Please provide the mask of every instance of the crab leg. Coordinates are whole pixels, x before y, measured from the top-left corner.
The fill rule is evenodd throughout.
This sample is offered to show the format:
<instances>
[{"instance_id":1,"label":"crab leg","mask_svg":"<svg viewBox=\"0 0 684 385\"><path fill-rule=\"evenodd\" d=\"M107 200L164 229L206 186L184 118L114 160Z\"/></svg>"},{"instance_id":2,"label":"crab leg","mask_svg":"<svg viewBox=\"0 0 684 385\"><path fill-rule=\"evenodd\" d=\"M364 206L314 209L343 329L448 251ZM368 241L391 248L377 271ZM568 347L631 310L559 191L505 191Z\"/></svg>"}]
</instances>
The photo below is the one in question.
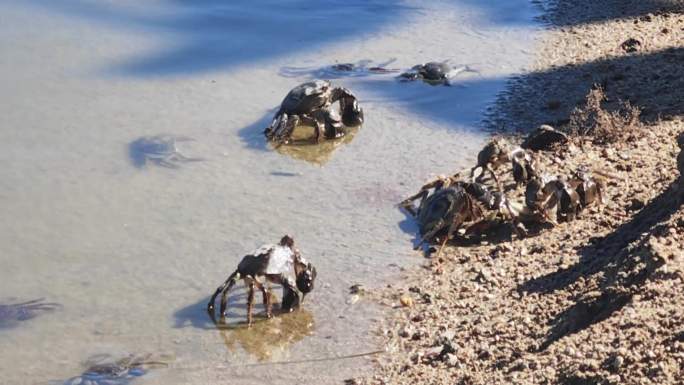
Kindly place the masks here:
<instances>
[{"instance_id":1,"label":"crab leg","mask_svg":"<svg viewBox=\"0 0 684 385\"><path fill-rule=\"evenodd\" d=\"M324 125L318 120L306 114L303 114L299 116L302 123L303 124L314 127L315 132L314 137L314 142L318 143L323 135L324 131Z\"/></svg>"},{"instance_id":2,"label":"crab leg","mask_svg":"<svg viewBox=\"0 0 684 385\"><path fill-rule=\"evenodd\" d=\"M171 156L175 159L179 161L190 162L198 161L202 161L206 160L204 158L200 158L188 157L179 152L177 152Z\"/></svg>"},{"instance_id":3,"label":"crab leg","mask_svg":"<svg viewBox=\"0 0 684 385\"><path fill-rule=\"evenodd\" d=\"M252 311L253 313L254 301L254 294L255 284L253 280L250 280L248 286L247 312L247 315L248 327L251 327L253 320Z\"/></svg>"},{"instance_id":4,"label":"crab leg","mask_svg":"<svg viewBox=\"0 0 684 385\"><path fill-rule=\"evenodd\" d=\"M218 295L222 294L220 313L221 314L222 319L225 313L227 302L227 293L241 276L237 270L232 273L224 283L216 289L215 293L212 296L207 306L207 310L211 317L215 323L214 308L214 302Z\"/></svg>"}]
</instances>

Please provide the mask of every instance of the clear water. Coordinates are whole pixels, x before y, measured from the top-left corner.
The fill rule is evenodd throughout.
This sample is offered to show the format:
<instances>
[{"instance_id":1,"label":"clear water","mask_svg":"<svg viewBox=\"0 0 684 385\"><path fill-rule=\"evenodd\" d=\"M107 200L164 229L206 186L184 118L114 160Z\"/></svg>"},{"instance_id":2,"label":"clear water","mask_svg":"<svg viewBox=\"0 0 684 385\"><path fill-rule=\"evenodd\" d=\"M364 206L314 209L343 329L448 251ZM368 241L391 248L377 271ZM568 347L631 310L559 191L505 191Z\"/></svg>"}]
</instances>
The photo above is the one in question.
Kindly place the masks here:
<instances>
[{"instance_id":1,"label":"clear water","mask_svg":"<svg viewBox=\"0 0 684 385\"><path fill-rule=\"evenodd\" d=\"M340 356L378 349L370 331L381 313L367 302L347 304L348 288L354 282L376 287L401 267L423 262L412 249L415 227L394 205L416 189L434 173L448 173L471 165L486 136L478 129L482 113L511 74L520 73L531 60L537 28L532 22L534 8L524 0L493 1L297 0L148 0L0 0L0 265L0 302L44 298L63 307L0 332L0 384L33 384L64 380L83 372L82 362L97 354L158 353L176 356L170 366L135 379L136 384L192 384L335 383L360 373L368 361L357 359L277 365L271 363ZM343 76L333 80L356 93L365 112L366 124L350 139L321 154L285 154L270 149L261 133L287 91L330 64L366 60L404 69L429 60L447 60L479 71L461 73L451 87L397 82L392 75ZM304 255L318 267L318 285L301 312L256 325L253 329L216 330L203 310L211 292L230 274L243 254L286 233L293 234ZM136 168L127 154L127 145L138 137L163 133L188 136L196 141L180 143L183 154L207 158L176 170L152 166ZM243 318L244 296L236 290L232 323Z\"/></svg>"}]
</instances>

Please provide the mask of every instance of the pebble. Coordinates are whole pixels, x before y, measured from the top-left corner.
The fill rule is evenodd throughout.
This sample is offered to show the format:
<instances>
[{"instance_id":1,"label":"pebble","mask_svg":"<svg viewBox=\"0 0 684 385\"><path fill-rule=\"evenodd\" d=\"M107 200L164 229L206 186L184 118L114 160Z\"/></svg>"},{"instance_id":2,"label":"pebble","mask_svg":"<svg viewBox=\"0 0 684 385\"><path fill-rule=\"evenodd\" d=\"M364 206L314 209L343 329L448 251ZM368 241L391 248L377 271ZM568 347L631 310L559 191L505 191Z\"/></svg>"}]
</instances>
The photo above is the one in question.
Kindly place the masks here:
<instances>
[{"instance_id":1,"label":"pebble","mask_svg":"<svg viewBox=\"0 0 684 385\"><path fill-rule=\"evenodd\" d=\"M406 295L404 295L400 297L400 303L405 307L411 307L414 305L414 301L413 300L410 296Z\"/></svg>"},{"instance_id":2,"label":"pebble","mask_svg":"<svg viewBox=\"0 0 684 385\"><path fill-rule=\"evenodd\" d=\"M619 370L622 366L624 362L624 358L622 356L618 355L617 355L611 360L610 365L611 369L612 369L615 371Z\"/></svg>"},{"instance_id":3,"label":"pebble","mask_svg":"<svg viewBox=\"0 0 684 385\"><path fill-rule=\"evenodd\" d=\"M352 305L358 302L360 298L360 296L356 294L354 294L349 297L346 302L348 305Z\"/></svg>"}]
</instances>

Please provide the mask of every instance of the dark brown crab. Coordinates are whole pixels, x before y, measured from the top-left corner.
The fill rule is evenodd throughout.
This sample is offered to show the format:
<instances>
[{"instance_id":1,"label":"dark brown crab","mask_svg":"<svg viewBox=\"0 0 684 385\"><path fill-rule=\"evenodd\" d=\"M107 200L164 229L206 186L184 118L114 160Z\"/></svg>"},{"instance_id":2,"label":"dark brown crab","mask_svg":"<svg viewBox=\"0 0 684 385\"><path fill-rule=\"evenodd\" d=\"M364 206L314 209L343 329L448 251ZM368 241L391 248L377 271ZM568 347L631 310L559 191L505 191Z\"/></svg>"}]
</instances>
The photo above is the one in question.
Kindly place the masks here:
<instances>
[{"instance_id":1,"label":"dark brown crab","mask_svg":"<svg viewBox=\"0 0 684 385\"><path fill-rule=\"evenodd\" d=\"M362 125L364 119L362 109L358 104L356 98L348 89L332 85L328 80L316 80L301 84L291 90L283 101L271 124L265 129L264 133L269 140L279 144L286 144L292 142L292 135L295 129L300 123L315 128L314 139L318 143L322 138L333 139L345 136L343 125L350 127ZM340 105L341 117L332 107L337 101Z\"/></svg>"},{"instance_id":2,"label":"dark brown crab","mask_svg":"<svg viewBox=\"0 0 684 385\"><path fill-rule=\"evenodd\" d=\"M22 321L25 321L35 317L40 313L54 310L62 306L56 303L43 302L42 298L25 302L8 304L0 304L0 329L5 328L10 328L15 326Z\"/></svg>"},{"instance_id":3,"label":"dark brown crab","mask_svg":"<svg viewBox=\"0 0 684 385\"><path fill-rule=\"evenodd\" d=\"M422 207L425 200L429 195L431 191L435 192L440 189L447 188L461 181L460 173L457 173L451 176L440 175L434 180L429 182L422 186L418 192L399 203L398 206L403 209L413 216L417 216L418 210ZM418 209L415 208L414 202L419 199Z\"/></svg>"},{"instance_id":4,"label":"dark brown crab","mask_svg":"<svg viewBox=\"0 0 684 385\"><path fill-rule=\"evenodd\" d=\"M254 303L254 291L257 287L262 293L267 317L272 317L271 289L269 283L281 284L283 288L283 295L281 310L289 312L299 305L300 301L298 290L302 293L302 302L306 295L313 290L316 276L316 269L302 258L299 252L294 246L294 240L289 236L285 234L277 245L265 245L243 257L237 268L222 285L218 287L207 305L207 310L212 320L216 323L214 312L214 303L219 294L221 294L220 312L220 323L225 323L227 304L227 295L230 289L236 284L238 280L243 279L248 288L247 322L250 327L253 321L252 314ZM295 279L294 283L290 277L291 269L294 269Z\"/></svg>"},{"instance_id":5,"label":"dark brown crab","mask_svg":"<svg viewBox=\"0 0 684 385\"><path fill-rule=\"evenodd\" d=\"M454 67L445 62L427 62L429 63L419 64L414 66L408 71L403 73L398 76L401 81L407 81L422 80L431 85L451 85L451 79L463 71L476 72L467 66L462 66Z\"/></svg>"},{"instance_id":6,"label":"dark brown crab","mask_svg":"<svg viewBox=\"0 0 684 385\"><path fill-rule=\"evenodd\" d=\"M416 248L420 247L423 242L431 240L446 230L438 255L440 255L443 248L447 241L452 238L455 232L466 225L470 226L476 223L478 228L485 228L487 224L498 216L502 216L518 225L517 211L513 209L506 196L500 191L491 191L483 183L463 181L458 173L450 177L442 176L422 186L419 192L401 202L399 206L415 217L418 222L421 241ZM418 209L413 203L420 198Z\"/></svg>"},{"instance_id":7,"label":"dark brown crab","mask_svg":"<svg viewBox=\"0 0 684 385\"><path fill-rule=\"evenodd\" d=\"M510 153L510 157L512 166L512 173L517 186L525 185L528 182L533 178L539 175L539 164L534 153L528 150L517 148Z\"/></svg>"},{"instance_id":8,"label":"dark brown crab","mask_svg":"<svg viewBox=\"0 0 684 385\"><path fill-rule=\"evenodd\" d=\"M473 181L480 181L484 175L485 171L489 172L501 191L499 181L494 170L505 163L511 161L510 149L508 144L503 138L495 138L485 145L485 147L478 153L476 166L472 168L470 176ZM477 169L481 169L482 173L476 178L474 178L475 172Z\"/></svg>"},{"instance_id":9,"label":"dark brown crab","mask_svg":"<svg viewBox=\"0 0 684 385\"><path fill-rule=\"evenodd\" d=\"M532 214L540 214L547 221L554 225L558 225L558 218L563 218L569 221L574 219L582 208L580 201L580 196L571 183L561 176L553 177L543 176L534 178L527 183L525 194L525 202L528 209Z\"/></svg>"},{"instance_id":10,"label":"dark brown crab","mask_svg":"<svg viewBox=\"0 0 684 385\"><path fill-rule=\"evenodd\" d=\"M594 203L597 203L601 205L605 204L603 192L605 191L605 180L601 177L592 173L587 167L581 167L574 173L570 183L577 192L579 196L581 206L586 207Z\"/></svg>"}]
</instances>

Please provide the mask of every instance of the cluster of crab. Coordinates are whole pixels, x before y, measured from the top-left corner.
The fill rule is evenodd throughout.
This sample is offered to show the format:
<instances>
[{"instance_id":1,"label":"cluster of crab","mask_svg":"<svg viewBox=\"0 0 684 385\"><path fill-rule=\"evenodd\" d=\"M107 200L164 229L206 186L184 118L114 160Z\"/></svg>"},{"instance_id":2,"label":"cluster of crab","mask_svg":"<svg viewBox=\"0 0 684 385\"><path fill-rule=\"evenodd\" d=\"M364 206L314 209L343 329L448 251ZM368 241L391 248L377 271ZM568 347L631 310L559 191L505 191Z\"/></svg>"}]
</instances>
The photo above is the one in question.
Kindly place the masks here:
<instances>
[{"instance_id":1,"label":"cluster of crab","mask_svg":"<svg viewBox=\"0 0 684 385\"><path fill-rule=\"evenodd\" d=\"M511 225L515 233L522 237L528 233L525 223L547 223L554 226L561 221L572 221L587 206L604 203L605 181L604 177L586 167L579 167L569 176L549 174L542 169L543 150L569 141L567 136L549 126L544 125L529 135L521 145L513 148L504 139L493 139L479 152L476 166L472 168L467 178L458 173L451 176L441 176L423 186L418 193L401 202L400 206L417 219L421 240L417 248L426 242L441 241L440 253L446 242L459 232L470 234L485 231L495 223L505 222ZM512 175L513 184L505 187L497 173L505 164L510 164L509 171ZM508 196L520 191L522 196L517 199Z\"/></svg>"}]
</instances>

